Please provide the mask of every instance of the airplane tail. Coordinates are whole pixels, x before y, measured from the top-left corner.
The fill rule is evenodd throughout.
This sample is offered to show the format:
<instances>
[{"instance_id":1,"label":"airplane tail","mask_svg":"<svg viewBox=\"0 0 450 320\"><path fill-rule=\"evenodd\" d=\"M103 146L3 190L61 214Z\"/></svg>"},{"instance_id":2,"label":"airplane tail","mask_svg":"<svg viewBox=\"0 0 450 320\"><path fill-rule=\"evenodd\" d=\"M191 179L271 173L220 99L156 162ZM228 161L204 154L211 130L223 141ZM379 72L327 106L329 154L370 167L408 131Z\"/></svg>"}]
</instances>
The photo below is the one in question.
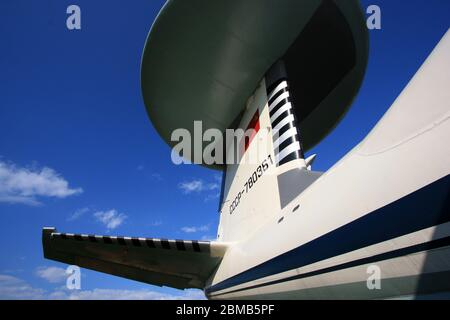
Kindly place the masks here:
<instances>
[{"instance_id":1,"label":"airplane tail","mask_svg":"<svg viewBox=\"0 0 450 320\"><path fill-rule=\"evenodd\" d=\"M224 176L219 210L221 215L218 233L218 241L240 241L250 236L269 221L283 220L283 209L318 179L322 173L311 171L311 165L315 159L315 155L305 159L304 153L322 140L337 124L347 111L359 90L366 69L368 52L367 31L359 5L349 1L322 1L317 4L304 28L293 40L284 53L273 60L273 64L268 66L259 84L247 102L244 110L228 128L232 127L247 132L239 144L229 142L235 139L226 138Z\"/></svg>"},{"instance_id":2,"label":"airplane tail","mask_svg":"<svg viewBox=\"0 0 450 320\"><path fill-rule=\"evenodd\" d=\"M220 206L221 215L217 241L207 242L62 234L53 229L43 229L44 257L156 285L167 285L178 288L203 287L206 280L219 266L231 243L248 237L272 218L281 222L283 209L320 177L322 173L310 171L315 156L305 159L304 153L322 140L336 125L348 109L362 82L368 58L368 35L363 13L359 1L316 0L300 1L293 0L199 1L194 7L181 0L167 1L153 24L144 49L141 66L141 83L144 102L151 121L163 140L173 147L178 145L173 135L178 129L192 137L198 136L196 124L200 122L203 128L228 135L228 129L241 129L231 133L232 139L226 137L224 146L222 137L204 146L212 146L211 161L203 159L204 151L194 138L194 146L179 154L192 162L225 171Z\"/></svg>"},{"instance_id":3,"label":"airplane tail","mask_svg":"<svg viewBox=\"0 0 450 320\"><path fill-rule=\"evenodd\" d=\"M311 171L311 166L315 159L314 155L305 160L297 116L294 109L293 97L290 89L284 62L280 60L272 66L254 93L248 100L246 108L238 126L235 131L244 133L234 139L227 139L228 143L226 153L227 164L224 173L224 181L220 206L221 220L218 233L218 239L222 241L236 241L251 235L258 227L263 225L270 219L276 219L286 205L316 180L320 177L321 173Z\"/></svg>"}]
</instances>

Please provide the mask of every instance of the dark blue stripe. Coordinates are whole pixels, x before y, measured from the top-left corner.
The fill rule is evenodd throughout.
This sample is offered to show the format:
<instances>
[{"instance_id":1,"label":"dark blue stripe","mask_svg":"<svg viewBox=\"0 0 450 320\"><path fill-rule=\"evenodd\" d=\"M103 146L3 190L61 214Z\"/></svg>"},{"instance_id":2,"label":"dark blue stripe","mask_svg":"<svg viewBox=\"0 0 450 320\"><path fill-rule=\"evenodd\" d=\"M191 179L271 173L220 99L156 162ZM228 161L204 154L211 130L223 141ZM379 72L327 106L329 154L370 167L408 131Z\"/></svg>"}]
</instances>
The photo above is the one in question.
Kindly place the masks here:
<instances>
[{"instance_id":1,"label":"dark blue stripe","mask_svg":"<svg viewBox=\"0 0 450 320\"><path fill-rule=\"evenodd\" d=\"M449 199L450 181L449 175L423 188L412 193L384 207L374 211L348 224L326 234L303 245L247 270L210 287L205 289L206 294L210 294L216 291L222 290L254 280L297 268L381 242L450 221L450 203Z\"/></svg>"},{"instance_id":2,"label":"dark blue stripe","mask_svg":"<svg viewBox=\"0 0 450 320\"><path fill-rule=\"evenodd\" d=\"M243 291L286 282L294 280L302 279L322 274L341 270L354 267L373 263L408 255L419 252L440 248L445 247L450 245L450 237L446 237L441 239L431 241L400 249L395 250L365 258L359 259L352 261L318 270L284 278L260 284L234 290L218 294L221 295Z\"/></svg>"}]
</instances>

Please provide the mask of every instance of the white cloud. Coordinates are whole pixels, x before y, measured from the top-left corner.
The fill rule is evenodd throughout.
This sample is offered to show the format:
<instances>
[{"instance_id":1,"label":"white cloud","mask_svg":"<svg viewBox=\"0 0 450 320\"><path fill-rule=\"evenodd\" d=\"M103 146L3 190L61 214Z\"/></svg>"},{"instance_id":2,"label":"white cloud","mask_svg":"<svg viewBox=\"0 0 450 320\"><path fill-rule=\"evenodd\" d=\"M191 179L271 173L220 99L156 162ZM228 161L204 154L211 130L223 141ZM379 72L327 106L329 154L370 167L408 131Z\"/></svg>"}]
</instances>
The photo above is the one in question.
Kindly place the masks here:
<instances>
[{"instance_id":1,"label":"white cloud","mask_svg":"<svg viewBox=\"0 0 450 320\"><path fill-rule=\"evenodd\" d=\"M62 268L56 267L38 267L36 271L36 275L41 278L46 280L51 283L59 283L64 282L67 278L66 270Z\"/></svg>"},{"instance_id":2,"label":"white cloud","mask_svg":"<svg viewBox=\"0 0 450 320\"><path fill-rule=\"evenodd\" d=\"M124 213L119 213L116 209L112 209L108 211L99 211L94 213L94 217L100 222L105 225L105 226L108 230L112 230L115 229L121 225L127 217Z\"/></svg>"},{"instance_id":3,"label":"white cloud","mask_svg":"<svg viewBox=\"0 0 450 320\"><path fill-rule=\"evenodd\" d=\"M199 192L203 190L203 182L200 180L192 180L194 181L187 182L183 182L179 184L179 188L185 193L188 194L194 192Z\"/></svg>"},{"instance_id":4,"label":"white cloud","mask_svg":"<svg viewBox=\"0 0 450 320\"><path fill-rule=\"evenodd\" d=\"M65 290L55 291L49 295L49 299L80 300L196 300L205 299L203 292L199 290L187 290L178 295L168 294L144 289L136 290L106 289L94 289L92 290L69 291Z\"/></svg>"},{"instance_id":5,"label":"white cloud","mask_svg":"<svg viewBox=\"0 0 450 320\"><path fill-rule=\"evenodd\" d=\"M200 226L190 226L182 227L181 230L186 233L193 233L209 231L209 225L204 225Z\"/></svg>"},{"instance_id":6,"label":"white cloud","mask_svg":"<svg viewBox=\"0 0 450 320\"><path fill-rule=\"evenodd\" d=\"M191 290L179 291L181 294L169 294L145 289L135 290L107 289L79 290L70 291L62 287L50 291L39 288L34 288L24 280L8 275L4 275L0 274L0 300L18 300L22 299L41 300L128 300L132 299L141 300L201 300L206 298L201 290Z\"/></svg>"},{"instance_id":7,"label":"white cloud","mask_svg":"<svg viewBox=\"0 0 450 320\"><path fill-rule=\"evenodd\" d=\"M153 222L150 224L152 227L158 227L162 225L163 223L162 221L158 220Z\"/></svg>"},{"instance_id":8,"label":"white cloud","mask_svg":"<svg viewBox=\"0 0 450 320\"><path fill-rule=\"evenodd\" d=\"M215 192L217 193L210 194L205 197L204 201L207 202L209 201L218 199L220 197L220 193L219 192Z\"/></svg>"},{"instance_id":9,"label":"white cloud","mask_svg":"<svg viewBox=\"0 0 450 320\"><path fill-rule=\"evenodd\" d=\"M17 203L31 205L41 205L37 197L48 197L65 198L69 196L79 194L84 191L80 188L72 189L64 178L52 169L47 167L39 169L33 169L18 167L13 164L0 161L0 202L16 204Z\"/></svg>"},{"instance_id":10,"label":"white cloud","mask_svg":"<svg viewBox=\"0 0 450 320\"><path fill-rule=\"evenodd\" d=\"M128 218L128 216L122 213L120 213L115 209L108 210L104 211L98 211L93 212L94 211L88 207L87 207L76 210L72 215L68 217L67 221L74 221L78 219L87 213L92 212L89 216L93 216L95 220L103 224L108 230L112 230L118 227L123 224L124 220ZM152 225L158 226L160 222L156 222Z\"/></svg>"},{"instance_id":11,"label":"white cloud","mask_svg":"<svg viewBox=\"0 0 450 320\"><path fill-rule=\"evenodd\" d=\"M83 215L88 212L89 212L90 209L87 207L86 207L76 210L72 215L71 214L67 220L68 221L74 221L78 219Z\"/></svg>"},{"instance_id":12,"label":"white cloud","mask_svg":"<svg viewBox=\"0 0 450 320\"><path fill-rule=\"evenodd\" d=\"M198 193L204 191L209 191L216 190L220 188L219 184L217 182L211 183L206 183L202 180L200 179L196 179L191 181L186 181L179 184L179 188L186 194L189 194L194 192Z\"/></svg>"},{"instance_id":13,"label":"white cloud","mask_svg":"<svg viewBox=\"0 0 450 320\"><path fill-rule=\"evenodd\" d=\"M24 281L18 278L8 275L0 274L0 299L4 300L21 299L28 299L33 300L40 299L44 299L45 295L45 290L41 289L34 288Z\"/></svg>"},{"instance_id":14,"label":"white cloud","mask_svg":"<svg viewBox=\"0 0 450 320\"><path fill-rule=\"evenodd\" d=\"M217 183L211 183L207 185L207 190L215 190L220 189L220 185Z\"/></svg>"},{"instance_id":15,"label":"white cloud","mask_svg":"<svg viewBox=\"0 0 450 320\"><path fill-rule=\"evenodd\" d=\"M215 241L217 238L215 236L209 235L205 235L201 237L201 240L206 241Z\"/></svg>"}]
</instances>

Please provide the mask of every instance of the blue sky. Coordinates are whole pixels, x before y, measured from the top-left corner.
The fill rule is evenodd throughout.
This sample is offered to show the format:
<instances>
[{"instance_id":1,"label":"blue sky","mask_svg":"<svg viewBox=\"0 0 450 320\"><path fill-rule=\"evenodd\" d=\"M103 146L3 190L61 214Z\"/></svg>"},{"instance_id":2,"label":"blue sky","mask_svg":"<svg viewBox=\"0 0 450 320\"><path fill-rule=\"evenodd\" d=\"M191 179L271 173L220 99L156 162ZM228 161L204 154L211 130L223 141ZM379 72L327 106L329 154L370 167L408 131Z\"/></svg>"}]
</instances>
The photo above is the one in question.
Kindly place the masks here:
<instances>
[{"instance_id":1,"label":"blue sky","mask_svg":"<svg viewBox=\"0 0 450 320\"><path fill-rule=\"evenodd\" d=\"M0 298L101 298L197 298L203 296L198 292L160 288L82 269L82 291L74 292L65 291L61 271L66 265L42 259L41 230L43 226L55 226L66 232L194 239L214 239L218 222L217 210L220 176L218 172L191 165L174 166L170 159L170 150L160 138L148 120L141 97L139 72L141 53L151 24L164 1L159 0L109 1L63 0L42 1L6 0L0 2L0 221ZM343 156L365 136L390 106L449 27L450 2L446 0L384 1L362 1L364 7L375 3L382 9L382 30L370 31L370 60L365 80L351 110L330 136L307 154L318 153L314 170L326 170ZM66 7L71 4L79 5L82 12L82 31L69 31L66 27Z\"/></svg>"}]
</instances>

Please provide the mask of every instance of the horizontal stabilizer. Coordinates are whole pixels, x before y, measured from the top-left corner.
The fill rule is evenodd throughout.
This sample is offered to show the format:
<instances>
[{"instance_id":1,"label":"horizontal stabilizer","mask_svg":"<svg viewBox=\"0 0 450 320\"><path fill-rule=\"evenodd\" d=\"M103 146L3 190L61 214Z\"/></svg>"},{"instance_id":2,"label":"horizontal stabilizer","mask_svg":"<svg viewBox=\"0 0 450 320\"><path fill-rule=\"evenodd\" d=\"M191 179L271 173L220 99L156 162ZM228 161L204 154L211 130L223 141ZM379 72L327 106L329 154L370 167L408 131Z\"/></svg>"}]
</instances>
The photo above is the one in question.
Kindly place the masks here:
<instances>
[{"instance_id":1,"label":"horizontal stabilizer","mask_svg":"<svg viewBox=\"0 0 450 320\"><path fill-rule=\"evenodd\" d=\"M154 285L175 287L180 289L195 288L204 288L206 281L214 271L220 262L226 250L226 244L217 242L176 240L88 235L80 234L60 233L54 228L44 228L42 238L45 258L130 279Z\"/></svg>"}]
</instances>

